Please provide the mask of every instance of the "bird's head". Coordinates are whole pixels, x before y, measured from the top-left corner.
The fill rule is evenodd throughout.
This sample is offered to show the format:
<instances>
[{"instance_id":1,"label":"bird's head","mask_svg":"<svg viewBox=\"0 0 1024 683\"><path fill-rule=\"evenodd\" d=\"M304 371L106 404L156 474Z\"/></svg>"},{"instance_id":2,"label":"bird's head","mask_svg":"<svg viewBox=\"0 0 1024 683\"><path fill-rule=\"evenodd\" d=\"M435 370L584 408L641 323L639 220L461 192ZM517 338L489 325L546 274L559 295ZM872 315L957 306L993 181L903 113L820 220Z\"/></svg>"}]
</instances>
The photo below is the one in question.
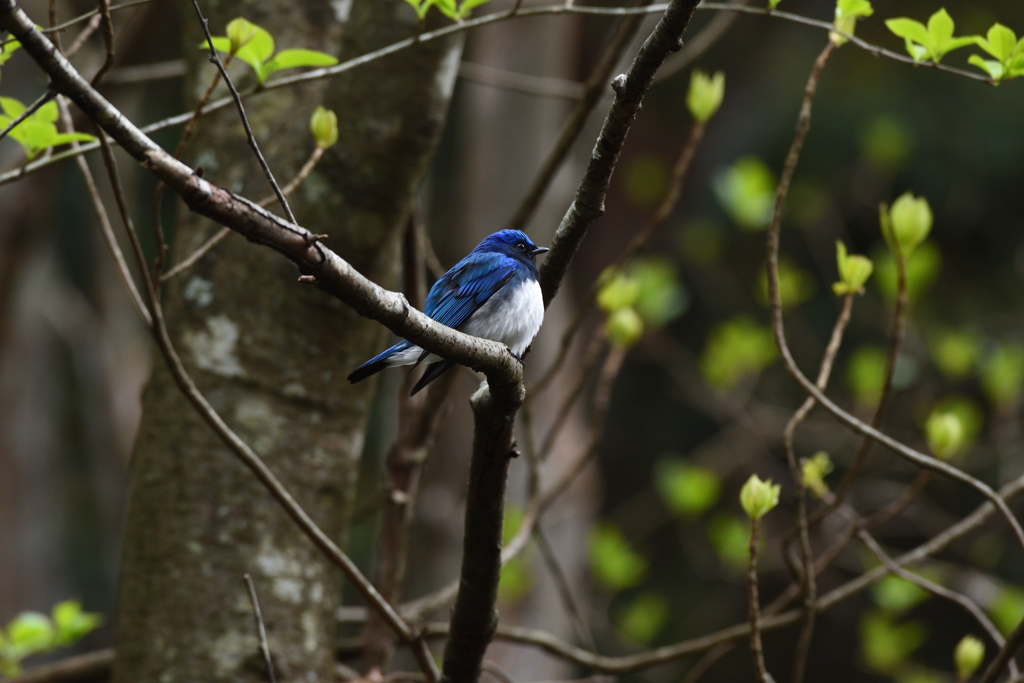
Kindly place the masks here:
<instances>
[{"instance_id":1,"label":"bird's head","mask_svg":"<svg viewBox=\"0 0 1024 683\"><path fill-rule=\"evenodd\" d=\"M525 233L519 230L510 230L506 229L492 234L482 241L475 251L494 252L505 254L529 263L534 263L537 255L547 252L549 248L536 246Z\"/></svg>"}]
</instances>

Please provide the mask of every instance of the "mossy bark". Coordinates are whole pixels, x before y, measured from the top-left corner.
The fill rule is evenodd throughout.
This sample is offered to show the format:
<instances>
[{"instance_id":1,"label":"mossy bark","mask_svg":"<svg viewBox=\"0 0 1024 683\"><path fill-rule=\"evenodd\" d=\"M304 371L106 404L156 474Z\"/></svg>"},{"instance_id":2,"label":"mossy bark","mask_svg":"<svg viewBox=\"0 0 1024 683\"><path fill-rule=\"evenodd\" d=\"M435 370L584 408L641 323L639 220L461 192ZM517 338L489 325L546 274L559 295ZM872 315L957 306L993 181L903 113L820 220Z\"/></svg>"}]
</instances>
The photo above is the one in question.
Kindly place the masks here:
<instances>
[{"instance_id":1,"label":"mossy bark","mask_svg":"<svg viewBox=\"0 0 1024 683\"><path fill-rule=\"evenodd\" d=\"M260 598L278 681L332 680L336 609L342 584L340 572L328 563L184 400L159 359L144 397L144 412L134 455L119 604L115 681L252 681L267 680L243 573L251 574ZM324 530L338 541L344 538L351 509L372 382L349 386L344 377L382 343L384 328L360 318L323 293L297 283L297 270L277 254L232 235L185 274L168 284L164 299L173 339L190 373L218 412L253 447ZM329 234L328 244L370 277L388 286L396 281L400 232L443 122L462 46L457 39L428 43L329 80L266 93L246 100L252 128L281 186L290 179L313 150L307 120L318 103L337 111L340 139L291 199L299 223L317 233ZM318 49L347 59L413 34L419 27L405 0L372 0L239 3L221 0L202 3L213 34L222 33L228 20L241 15L271 31L279 48L298 47ZM234 110L227 109L204 118L183 160L203 168L207 178L254 199L271 194ZM197 46L202 36L190 3L181 5L191 98L205 88L214 72ZM185 214L177 227L177 256L186 256L219 228L204 219ZM237 63L230 70L243 86L251 76Z\"/></svg>"}]
</instances>

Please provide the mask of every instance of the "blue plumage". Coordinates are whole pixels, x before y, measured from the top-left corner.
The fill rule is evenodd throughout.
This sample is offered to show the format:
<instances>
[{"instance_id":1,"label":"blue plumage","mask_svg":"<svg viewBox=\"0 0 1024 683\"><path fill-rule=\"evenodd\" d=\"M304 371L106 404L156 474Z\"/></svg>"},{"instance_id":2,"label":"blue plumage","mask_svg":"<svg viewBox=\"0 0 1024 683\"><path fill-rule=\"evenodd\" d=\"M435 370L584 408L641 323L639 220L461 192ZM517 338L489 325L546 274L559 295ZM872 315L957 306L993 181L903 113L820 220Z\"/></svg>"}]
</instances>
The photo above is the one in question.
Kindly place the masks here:
<instances>
[{"instance_id":1,"label":"blue plumage","mask_svg":"<svg viewBox=\"0 0 1024 683\"><path fill-rule=\"evenodd\" d=\"M549 249L536 246L521 230L503 230L488 236L475 249L440 278L428 293L424 312L436 321L469 334L505 343L518 357L526 350L541 325L544 311L535 258ZM356 383L389 366L419 364L428 354L407 340L403 340L360 366L349 375L349 382ZM454 362L430 356L430 365L411 393L416 393L452 366Z\"/></svg>"}]
</instances>

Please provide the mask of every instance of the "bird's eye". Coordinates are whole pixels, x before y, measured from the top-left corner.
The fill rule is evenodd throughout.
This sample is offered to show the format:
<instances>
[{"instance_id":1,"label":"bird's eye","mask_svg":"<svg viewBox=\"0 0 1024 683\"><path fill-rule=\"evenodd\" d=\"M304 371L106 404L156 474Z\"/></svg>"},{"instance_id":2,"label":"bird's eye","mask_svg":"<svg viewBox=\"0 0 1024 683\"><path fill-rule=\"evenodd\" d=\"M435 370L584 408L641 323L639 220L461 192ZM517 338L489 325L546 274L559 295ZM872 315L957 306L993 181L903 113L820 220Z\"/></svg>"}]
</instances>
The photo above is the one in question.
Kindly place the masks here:
<instances>
[{"instance_id":1,"label":"bird's eye","mask_svg":"<svg viewBox=\"0 0 1024 683\"><path fill-rule=\"evenodd\" d=\"M517 244L517 247L521 250L525 250L526 248L526 244L521 242Z\"/></svg>"}]
</instances>

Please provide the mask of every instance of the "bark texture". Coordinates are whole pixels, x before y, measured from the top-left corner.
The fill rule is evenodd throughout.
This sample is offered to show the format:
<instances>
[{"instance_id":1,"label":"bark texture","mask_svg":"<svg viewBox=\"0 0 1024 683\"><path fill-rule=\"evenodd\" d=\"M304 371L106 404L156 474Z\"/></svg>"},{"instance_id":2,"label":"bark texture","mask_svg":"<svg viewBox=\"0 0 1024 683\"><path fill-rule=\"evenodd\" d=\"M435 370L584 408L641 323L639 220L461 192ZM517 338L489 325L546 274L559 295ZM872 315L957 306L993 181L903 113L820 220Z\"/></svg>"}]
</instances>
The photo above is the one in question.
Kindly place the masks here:
<instances>
[{"instance_id":1,"label":"bark texture","mask_svg":"<svg viewBox=\"0 0 1024 683\"><path fill-rule=\"evenodd\" d=\"M340 598L341 577L198 417L159 362L144 397L144 413L134 457L121 586L115 681L252 681L267 680L243 575L250 572L258 591L278 681L321 681L333 678L334 610ZM312 288L296 284L297 270L277 254L232 236L167 288L164 299L173 338L190 372L215 408L254 448L323 529L338 541L347 529L372 382L350 387L344 377L381 343L383 328ZM432 43L334 79L249 98L247 109L254 132L281 185L288 181L313 150L307 120L318 103L334 109L339 117L339 142L291 198L299 223L330 238L327 243L372 279L386 285L395 279L398 238L411 200L441 130L461 47L454 41ZM414 34L415 15L403 0L356 0L352 3L305 0L301 2L202 3L213 34L223 34L227 21L241 15L271 31L279 49L305 46L348 58ZM254 199L271 194L234 110L204 118L183 160L203 168L208 179ZM200 30L190 3L181 5L192 99L208 85L213 70L199 50ZM205 219L185 214L178 226L177 255L186 256L218 228ZM230 71L244 85L251 76L237 63Z\"/></svg>"}]
</instances>

